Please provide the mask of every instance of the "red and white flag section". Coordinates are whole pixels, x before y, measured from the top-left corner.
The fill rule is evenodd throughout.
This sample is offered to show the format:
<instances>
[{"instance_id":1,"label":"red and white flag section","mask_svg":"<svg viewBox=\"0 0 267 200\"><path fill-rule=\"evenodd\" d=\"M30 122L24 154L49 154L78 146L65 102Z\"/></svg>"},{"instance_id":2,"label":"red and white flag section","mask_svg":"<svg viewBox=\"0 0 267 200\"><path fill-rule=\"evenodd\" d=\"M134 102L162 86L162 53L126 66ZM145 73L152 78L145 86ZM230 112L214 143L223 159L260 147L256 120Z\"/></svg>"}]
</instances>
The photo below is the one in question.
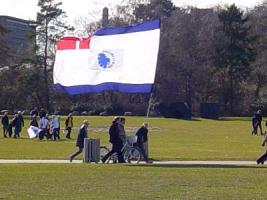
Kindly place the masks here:
<instances>
[{"instance_id":1,"label":"red and white flag section","mask_svg":"<svg viewBox=\"0 0 267 200\"><path fill-rule=\"evenodd\" d=\"M150 92L154 82L156 69L160 35L160 20L156 20L125 27L106 28L98 30L93 36L83 39L75 37L64 37L57 42L57 48L53 76L55 88L59 90L63 90L70 94L78 94L95 92L99 92L107 90L114 90L122 92L136 93L143 92Z\"/></svg>"}]
</instances>

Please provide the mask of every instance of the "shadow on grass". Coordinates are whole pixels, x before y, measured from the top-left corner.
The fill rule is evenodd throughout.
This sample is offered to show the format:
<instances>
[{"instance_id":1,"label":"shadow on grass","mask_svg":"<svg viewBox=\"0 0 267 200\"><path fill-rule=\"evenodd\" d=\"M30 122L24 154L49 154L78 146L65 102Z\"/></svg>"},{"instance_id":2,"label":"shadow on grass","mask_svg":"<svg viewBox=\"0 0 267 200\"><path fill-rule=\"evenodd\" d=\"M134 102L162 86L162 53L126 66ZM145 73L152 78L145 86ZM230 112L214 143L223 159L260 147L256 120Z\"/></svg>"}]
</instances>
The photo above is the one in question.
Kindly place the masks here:
<instances>
[{"instance_id":1,"label":"shadow on grass","mask_svg":"<svg viewBox=\"0 0 267 200\"><path fill-rule=\"evenodd\" d=\"M254 168L261 169L265 169L267 168L267 164L266 166L264 165L230 165L212 164L139 164L137 165L127 165L130 166L135 166L153 168L225 168L225 169L229 168L234 169L234 168L241 169L256 169Z\"/></svg>"},{"instance_id":2,"label":"shadow on grass","mask_svg":"<svg viewBox=\"0 0 267 200\"><path fill-rule=\"evenodd\" d=\"M214 120L217 121L251 121L251 118L247 117L229 117L225 118L224 117Z\"/></svg>"}]
</instances>

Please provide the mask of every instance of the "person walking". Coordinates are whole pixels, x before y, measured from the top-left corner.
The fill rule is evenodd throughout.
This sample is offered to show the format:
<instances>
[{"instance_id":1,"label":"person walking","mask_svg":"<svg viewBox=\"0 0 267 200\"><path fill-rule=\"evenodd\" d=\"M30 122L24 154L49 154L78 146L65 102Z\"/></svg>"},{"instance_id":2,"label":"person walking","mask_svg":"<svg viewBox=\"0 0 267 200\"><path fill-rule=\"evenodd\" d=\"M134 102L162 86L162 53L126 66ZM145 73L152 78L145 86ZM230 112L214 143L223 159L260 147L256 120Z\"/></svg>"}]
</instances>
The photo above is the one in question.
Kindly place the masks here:
<instances>
[{"instance_id":1,"label":"person walking","mask_svg":"<svg viewBox=\"0 0 267 200\"><path fill-rule=\"evenodd\" d=\"M257 113L255 113L252 118L252 130L251 134L253 135L257 135L258 120L256 114Z\"/></svg>"},{"instance_id":2,"label":"person walking","mask_svg":"<svg viewBox=\"0 0 267 200\"><path fill-rule=\"evenodd\" d=\"M75 157L81 153L82 153L84 146L84 139L88 137L88 134L89 124L88 120L84 120L82 126L81 126L77 137L76 144L77 148L78 146L78 150L72 154L71 154L69 159L70 161L71 163L72 161Z\"/></svg>"},{"instance_id":3,"label":"person walking","mask_svg":"<svg viewBox=\"0 0 267 200\"><path fill-rule=\"evenodd\" d=\"M118 162L121 163L125 163L124 159L123 158L122 153L121 151L123 146L123 142L119 135L120 133L119 125L118 125L120 118L119 119L118 117L113 120L111 125L109 129L110 140L109 141L112 145L112 150L107 153L102 159L101 161L104 163L112 154L117 153L118 158Z\"/></svg>"},{"instance_id":4,"label":"person walking","mask_svg":"<svg viewBox=\"0 0 267 200\"><path fill-rule=\"evenodd\" d=\"M59 136L60 132L60 121L59 116L55 115L53 115L51 121L52 136L53 140L61 139L60 138L60 134Z\"/></svg>"},{"instance_id":5,"label":"person walking","mask_svg":"<svg viewBox=\"0 0 267 200\"><path fill-rule=\"evenodd\" d=\"M259 126L260 132L260 134L263 135L262 126L261 124L262 120L262 115L261 110L258 110L256 114L256 118L258 123L257 124L257 129Z\"/></svg>"},{"instance_id":6,"label":"person walking","mask_svg":"<svg viewBox=\"0 0 267 200\"><path fill-rule=\"evenodd\" d=\"M24 127L24 119L22 115L22 112L20 111L18 111L18 122L19 126L18 131L19 131L18 135L20 138L20 134L22 130L22 127Z\"/></svg>"},{"instance_id":7,"label":"person walking","mask_svg":"<svg viewBox=\"0 0 267 200\"><path fill-rule=\"evenodd\" d=\"M71 135L70 137L73 125L73 118L71 113L70 113L67 118L65 122L65 130L67 131L66 138L71 139Z\"/></svg>"},{"instance_id":8,"label":"person walking","mask_svg":"<svg viewBox=\"0 0 267 200\"><path fill-rule=\"evenodd\" d=\"M148 139L148 135L147 137L148 131L148 125L147 123L143 123L141 127L140 127L136 133L137 138L137 142L136 145L139 149L141 153L142 154L144 159L146 162L147 163L151 163L148 159L147 155L144 148L144 144L147 143Z\"/></svg>"},{"instance_id":9,"label":"person walking","mask_svg":"<svg viewBox=\"0 0 267 200\"><path fill-rule=\"evenodd\" d=\"M21 120L18 115L19 114L15 114L14 118L12 120L12 125L14 128L14 135L13 137L17 139L18 138L20 137L21 125L22 127L21 122Z\"/></svg>"},{"instance_id":10,"label":"person walking","mask_svg":"<svg viewBox=\"0 0 267 200\"><path fill-rule=\"evenodd\" d=\"M256 162L258 163L256 164L264 164L265 160L266 162L267 156L267 149L266 151L263 155L258 158ZM263 141L261 145L262 147L267 146L267 134L265 134L264 137Z\"/></svg>"},{"instance_id":11,"label":"person walking","mask_svg":"<svg viewBox=\"0 0 267 200\"><path fill-rule=\"evenodd\" d=\"M40 120L39 126L40 126L41 131L39 133L39 140L42 140L44 137L45 135L48 140L49 138L49 136L47 136L47 131L49 124L49 122L47 118L45 117L47 116L43 116Z\"/></svg>"},{"instance_id":12,"label":"person walking","mask_svg":"<svg viewBox=\"0 0 267 200\"><path fill-rule=\"evenodd\" d=\"M8 114L9 113L5 112L3 117L2 118L1 122L3 127L3 135L6 139L8 133L9 125L9 121Z\"/></svg>"}]
</instances>

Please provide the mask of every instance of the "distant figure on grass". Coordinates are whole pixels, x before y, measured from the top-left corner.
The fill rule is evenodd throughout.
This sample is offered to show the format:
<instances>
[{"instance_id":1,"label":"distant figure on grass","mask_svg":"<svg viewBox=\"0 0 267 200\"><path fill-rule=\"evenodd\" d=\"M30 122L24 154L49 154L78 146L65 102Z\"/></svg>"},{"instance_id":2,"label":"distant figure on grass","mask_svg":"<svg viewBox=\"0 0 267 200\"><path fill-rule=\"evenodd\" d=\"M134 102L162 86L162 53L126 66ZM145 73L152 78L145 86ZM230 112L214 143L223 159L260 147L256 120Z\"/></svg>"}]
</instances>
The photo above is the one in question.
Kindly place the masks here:
<instances>
[{"instance_id":1,"label":"distant figure on grass","mask_svg":"<svg viewBox=\"0 0 267 200\"><path fill-rule=\"evenodd\" d=\"M253 115L252 120L252 127L253 127L252 131L252 135L255 134L253 135L257 135L258 131L258 126L260 130L260 134L263 135L262 126L261 124L262 120L262 115L261 110L259 110Z\"/></svg>"},{"instance_id":2,"label":"distant figure on grass","mask_svg":"<svg viewBox=\"0 0 267 200\"><path fill-rule=\"evenodd\" d=\"M34 115L32 116L31 117L30 126L39 127L37 119L37 117L38 116Z\"/></svg>"},{"instance_id":3,"label":"distant figure on grass","mask_svg":"<svg viewBox=\"0 0 267 200\"><path fill-rule=\"evenodd\" d=\"M121 150L122 150L123 144L122 138L120 136L120 130L119 125L121 122L119 117L116 117L112 122L112 123L109 129L109 133L110 139L109 141L112 145L112 150L105 155L102 159L102 161L104 164L106 160L115 153L117 153L118 157L118 162L121 163L125 163L125 162L123 158Z\"/></svg>"},{"instance_id":4,"label":"distant figure on grass","mask_svg":"<svg viewBox=\"0 0 267 200\"><path fill-rule=\"evenodd\" d=\"M67 118L65 122L65 130L67 131L66 138L71 139L70 135L72 130L73 124L73 118L71 113L70 113Z\"/></svg>"},{"instance_id":5,"label":"distant figure on grass","mask_svg":"<svg viewBox=\"0 0 267 200\"><path fill-rule=\"evenodd\" d=\"M18 111L18 116L20 128L19 126L19 138L20 136L20 132L22 131L22 127L24 127L24 119L22 115L22 112L20 111Z\"/></svg>"},{"instance_id":6,"label":"distant figure on grass","mask_svg":"<svg viewBox=\"0 0 267 200\"><path fill-rule=\"evenodd\" d=\"M51 120L51 124L52 136L53 140L61 139L60 138L60 120L59 116L55 115L53 115Z\"/></svg>"},{"instance_id":7,"label":"distant figure on grass","mask_svg":"<svg viewBox=\"0 0 267 200\"><path fill-rule=\"evenodd\" d=\"M12 137L17 138L21 137L20 136L20 133L22 129L22 127L24 124L23 118L18 115L20 114L15 114L14 118L12 120L12 125L14 128L14 136Z\"/></svg>"},{"instance_id":8,"label":"distant figure on grass","mask_svg":"<svg viewBox=\"0 0 267 200\"><path fill-rule=\"evenodd\" d=\"M35 115L36 118L38 115L38 110L36 106L33 110L32 109L30 113L31 117L32 119Z\"/></svg>"},{"instance_id":9,"label":"distant figure on grass","mask_svg":"<svg viewBox=\"0 0 267 200\"><path fill-rule=\"evenodd\" d=\"M46 116L46 112L45 112L44 108L41 108L39 114L40 119Z\"/></svg>"},{"instance_id":10,"label":"distant figure on grass","mask_svg":"<svg viewBox=\"0 0 267 200\"><path fill-rule=\"evenodd\" d=\"M9 113L5 112L3 117L2 118L1 122L3 127L3 136L6 138L8 134L9 122L8 114Z\"/></svg>"},{"instance_id":11,"label":"distant figure on grass","mask_svg":"<svg viewBox=\"0 0 267 200\"><path fill-rule=\"evenodd\" d=\"M144 144L147 143L148 139L148 135L147 137L148 131L148 125L147 123L143 123L143 125L139 128L137 132L136 131L137 141L136 146L138 147L140 151L143 156L143 157L146 162L146 163L150 163L152 161L149 161L146 153L144 148Z\"/></svg>"},{"instance_id":12,"label":"distant figure on grass","mask_svg":"<svg viewBox=\"0 0 267 200\"><path fill-rule=\"evenodd\" d=\"M257 135L258 120L256 116L256 114L254 114L252 118L252 135Z\"/></svg>"},{"instance_id":13,"label":"distant figure on grass","mask_svg":"<svg viewBox=\"0 0 267 200\"><path fill-rule=\"evenodd\" d=\"M47 130L49 126L49 122L46 116L43 116L40 120L39 126L40 126L41 131L39 133L39 140L44 140L42 139L46 136L47 139L49 139L49 136L47 134Z\"/></svg>"},{"instance_id":14,"label":"distant figure on grass","mask_svg":"<svg viewBox=\"0 0 267 200\"><path fill-rule=\"evenodd\" d=\"M77 137L76 144L77 148L78 146L78 150L71 155L69 159L70 161L71 163L72 161L75 157L81 153L82 153L84 146L84 139L88 137L89 122L86 120L84 120L82 126L81 126Z\"/></svg>"},{"instance_id":15,"label":"distant figure on grass","mask_svg":"<svg viewBox=\"0 0 267 200\"><path fill-rule=\"evenodd\" d=\"M262 120L262 114L261 110L258 110L256 114L256 117L258 121L258 123L257 128L258 126L260 130L260 134L263 135L262 126L261 124Z\"/></svg>"}]
</instances>

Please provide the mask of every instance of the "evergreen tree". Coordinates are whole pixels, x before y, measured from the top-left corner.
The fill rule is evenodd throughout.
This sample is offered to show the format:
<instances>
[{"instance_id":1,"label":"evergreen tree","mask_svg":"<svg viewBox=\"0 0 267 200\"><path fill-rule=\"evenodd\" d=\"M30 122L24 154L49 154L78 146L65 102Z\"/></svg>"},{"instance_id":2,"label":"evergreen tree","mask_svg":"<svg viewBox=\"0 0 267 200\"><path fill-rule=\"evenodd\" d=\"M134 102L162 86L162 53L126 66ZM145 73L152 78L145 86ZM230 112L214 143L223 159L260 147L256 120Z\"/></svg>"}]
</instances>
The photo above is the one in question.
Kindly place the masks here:
<instances>
[{"instance_id":1,"label":"evergreen tree","mask_svg":"<svg viewBox=\"0 0 267 200\"><path fill-rule=\"evenodd\" d=\"M222 85L222 87L228 86L226 88L227 91L223 91L224 93L225 104L230 104L230 113L234 115L234 110L235 96L238 90L238 84L246 79L249 75L251 71L250 63L254 60L255 55L253 47L253 39L250 34L251 28L248 24L248 17L244 16L243 12L233 4L225 9L221 10L218 15L220 23L217 35L216 42L216 50L217 54L215 58L215 63L219 70L220 69L221 73L226 75L223 82L227 82L230 84Z\"/></svg>"},{"instance_id":2,"label":"evergreen tree","mask_svg":"<svg viewBox=\"0 0 267 200\"><path fill-rule=\"evenodd\" d=\"M73 29L65 24L64 19L66 16L64 11L60 7L62 4L62 2L55 3L55 0L39 0L38 3L40 10L37 14L37 27L36 32L38 47L38 54L41 68L43 69L44 87L44 91L43 93L45 101L45 106L48 111L50 110L50 91L49 93L50 88L49 86L51 82L49 78L49 73L52 69L54 57L54 46L56 42L67 30Z\"/></svg>"}]
</instances>

